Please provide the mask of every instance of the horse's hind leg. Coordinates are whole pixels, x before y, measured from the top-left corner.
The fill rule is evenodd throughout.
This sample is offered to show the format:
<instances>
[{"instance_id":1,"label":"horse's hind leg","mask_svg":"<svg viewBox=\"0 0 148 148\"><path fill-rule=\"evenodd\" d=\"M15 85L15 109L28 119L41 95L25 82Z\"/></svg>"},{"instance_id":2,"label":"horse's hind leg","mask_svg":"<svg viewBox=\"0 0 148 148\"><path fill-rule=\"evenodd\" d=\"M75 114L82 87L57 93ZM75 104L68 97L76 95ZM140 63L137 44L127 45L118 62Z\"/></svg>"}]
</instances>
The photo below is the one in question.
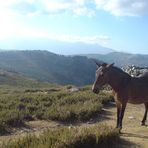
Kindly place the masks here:
<instances>
[{"instance_id":1,"label":"horse's hind leg","mask_svg":"<svg viewBox=\"0 0 148 148\"><path fill-rule=\"evenodd\" d=\"M126 103L122 103L122 105L119 117L119 126L118 126L120 129L121 131L122 127L122 121L123 119L126 106Z\"/></svg>"},{"instance_id":2,"label":"horse's hind leg","mask_svg":"<svg viewBox=\"0 0 148 148\"><path fill-rule=\"evenodd\" d=\"M120 103L116 101L117 113L117 121L116 128L120 127L119 126L119 121L121 108L121 104Z\"/></svg>"},{"instance_id":3,"label":"horse's hind leg","mask_svg":"<svg viewBox=\"0 0 148 148\"><path fill-rule=\"evenodd\" d=\"M146 117L147 119L148 106L148 102L143 104L145 105L145 111L143 119L141 125L145 125Z\"/></svg>"}]
</instances>

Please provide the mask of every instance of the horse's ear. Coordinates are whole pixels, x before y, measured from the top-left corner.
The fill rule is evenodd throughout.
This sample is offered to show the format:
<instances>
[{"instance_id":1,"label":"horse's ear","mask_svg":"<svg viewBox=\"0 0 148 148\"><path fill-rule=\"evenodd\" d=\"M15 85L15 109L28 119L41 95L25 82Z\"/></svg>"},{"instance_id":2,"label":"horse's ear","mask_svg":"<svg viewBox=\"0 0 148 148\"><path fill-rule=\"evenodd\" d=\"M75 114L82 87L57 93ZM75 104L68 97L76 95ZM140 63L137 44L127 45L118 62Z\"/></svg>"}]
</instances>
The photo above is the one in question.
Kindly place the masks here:
<instances>
[{"instance_id":1,"label":"horse's ear","mask_svg":"<svg viewBox=\"0 0 148 148\"><path fill-rule=\"evenodd\" d=\"M98 67L100 67L102 65L96 61L98 60L93 59L93 60L97 66Z\"/></svg>"},{"instance_id":2,"label":"horse's ear","mask_svg":"<svg viewBox=\"0 0 148 148\"><path fill-rule=\"evenodd\" d=\"M106 63L102 63L101 66L105 67L109 64Z\"/></svg>"},{"instance_id":3,"label":"horse's ear","mask_svg":"<svg viewBox=\"0 0 148 148\"><path fill-rule=\"evenodd\" d=\"M114 66L114 63L110 64L109 63L106 67L108 68Z\"/></svg>"},{"instance_id":4,"label":"horse's ear","mask_svg":"<svg viewBox=\"0 0 148 148\"><path fill-rule=\"evenodd\" d=\"M101 63L95 63L97 64L97 68L98 67L102 66L105 67L109 64L106 63L103 63L99 64Z\"/></svg>"},{"instance_id":5,"label":"horse's ear","mask_svg":"<svg viewBox=\"0 0 148 148\"><path fill-rule=\"evenodd\" d=\"M96 62L97 68L98 68L102 65Z\"/></svg>"}]
</instances>

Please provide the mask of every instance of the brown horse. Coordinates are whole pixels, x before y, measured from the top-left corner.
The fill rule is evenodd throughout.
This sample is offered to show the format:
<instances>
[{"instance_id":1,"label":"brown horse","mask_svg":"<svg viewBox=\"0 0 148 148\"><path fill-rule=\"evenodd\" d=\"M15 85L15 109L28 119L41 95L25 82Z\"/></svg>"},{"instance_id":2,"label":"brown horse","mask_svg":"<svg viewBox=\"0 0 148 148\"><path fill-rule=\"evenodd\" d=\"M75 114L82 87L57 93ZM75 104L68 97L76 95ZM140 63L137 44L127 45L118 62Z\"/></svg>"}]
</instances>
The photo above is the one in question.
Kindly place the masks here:
<instances>
[{"instance_id":1,"label":"brown horse","mask_svg":"<svg viewBox=\"0 0 148 148\"><path fill-rule=\"evenodd\" d=\"M114 66L112 65L114 64L105 64L107 63L100 64L96 63L97 65L96 75L96 79L92 87L92 91L95 93L99 93L100 88L101 88L103 85L108 84L112 87L115 100L117 108L117 125L116 127L121 129L122 127L122 121L127 103L139 104L144 103L145 107L145 111L144 116L142 121L142 125L145 125L146 117L147 119L148 103L148 76L146 75L144 75L140 77L131 77L131 76L120 69Z\"/></svg>"}]
</instances>

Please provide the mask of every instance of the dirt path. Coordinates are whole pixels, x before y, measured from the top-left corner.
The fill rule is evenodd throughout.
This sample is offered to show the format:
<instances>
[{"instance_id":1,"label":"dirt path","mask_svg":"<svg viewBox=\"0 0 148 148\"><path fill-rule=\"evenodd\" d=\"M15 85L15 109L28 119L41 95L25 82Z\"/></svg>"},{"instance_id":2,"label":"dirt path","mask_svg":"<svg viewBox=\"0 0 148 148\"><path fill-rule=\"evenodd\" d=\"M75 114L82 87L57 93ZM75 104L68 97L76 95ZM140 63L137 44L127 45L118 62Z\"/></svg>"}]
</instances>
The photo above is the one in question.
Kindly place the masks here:
<instances>
[{"instance_id":1,"label":"dirt path","mask_svg":"<svg viewBox=\"0 0 148 148\"><path fill-rule=\"evenodd\" d=\"M59 122L49 121L43 121L45 120L39 121L35 121L27 122L25 127L17 129L10 129L13 131L12 134L9 134L4 136L0 136L0 146L3 142L7 143L10 140L18 139L19 138L25 136L29 133L30 134L34 134L38 135L47 130L48 129L53 129L58 128L62 126L67 126L70 128L74 126L91 126L95 124L99 124L101 123L109 125L115 127L116 123L116 109L114 104L111 104L104 107L101 115L100 116L99 114L99 118L93 119L86 123L67 124L63 124ZM123 122L123 127L122 131L121 138L129 142L124 146L127 148L148 148L148 126L140 126L141 122L144 112L144 105L133 105L129 104L126 109L126 110Z\"/></svg>"},{"instance_id":2,"label":"dirt path","mask_svg":"<svg viewBox=\"0 0 148 148\"><path fill-rule=\"evenodd\" d=\"M126 144L126 147L135 148L148 148L148 123L147 121L146 126L141 126L141 121L143 117L144 113L144 105L136 105L128 104L126 109L125 114L123 121L123 128L121 132L121 138L127 141L131 144L128 147ZM108 106L104 108L105 118L107 118L107 121L106 119L100 122L102 122L108 124L106 125L111 125L115 126L116 124L116 109L117 108ZM112 106L114 106L113 104Z\"/></svg>"}]
</instances>

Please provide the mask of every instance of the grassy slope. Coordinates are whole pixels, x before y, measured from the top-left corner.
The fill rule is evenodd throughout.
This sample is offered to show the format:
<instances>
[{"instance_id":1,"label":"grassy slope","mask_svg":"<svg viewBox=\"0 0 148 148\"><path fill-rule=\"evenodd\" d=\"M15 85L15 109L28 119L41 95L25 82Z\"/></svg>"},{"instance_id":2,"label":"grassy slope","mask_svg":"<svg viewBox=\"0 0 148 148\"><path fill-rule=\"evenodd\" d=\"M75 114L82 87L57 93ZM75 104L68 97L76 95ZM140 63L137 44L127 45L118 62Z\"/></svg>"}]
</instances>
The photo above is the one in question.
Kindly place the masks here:
<instances>
[{"instance_id":1,"label":"grassy slope","mask_svg":"<svg viewBox=\"0 0 148 148\"><path fill-rule=\"evenodd\" d=\"M100 118L100 115L99 118L90 124L86 123L76 124L72 124L70 123L65 125L58 122L54 122L48 121L49 122L41 121L35 121L29 122L28 126L34 129L36 129L31 131L31 132L29 138L23 138L24 143L29 142L30 137L33 132L36 136L34 138L38 137L40 134L45 138L47 134L47 129L52 130L48 132L50 136L50 134L54 130L56 130L64 126L64 127L67 126L69 133L71 130L76 132L77 128L81 130L81 127L83 132L85 128L85 135L87 135L87 128L91 130L92 130L93 134L100 131L104 130L104 127L108 128L108 126L112 126L114 127L116 123L116 110L115 105L110 104L105 106L102 113ZM123 127L121 137L121 142L118 138L111 142L117 142L115 143L120 145L116 147L125 148L138 147L143 148L147 148L148 146L147 140L148 136L147 137L148 130L147 126L140 126L140 122L143 115L144 110L143 105L133 105L129 104L127 107L125 115L123 122ZM7 135L9 136L4 136L3 139L0 136L0 141L5 141L9 140L10 136L13 141L14 139L14 135L11 136ZM19 132L17 137L15 138L18 139L19 137L23 137L29 132L25 132L26 134L24 135L23 133ZM69 135L67 132L64 139ZM109 145L114 147L115 144L111 144ZM15 141L14 145L19 145ZM116 132L110 128L113 133ZM45 129L45 134L46 135L42 134ZM135 117L131 119L130 118L131 116ZM20 146L22 144L21 140L20 142ZM47 138L45 143L47 144ZM120 141L115 141L118 140Z\"/></svg>"},{"instance_id":2,"label":"grassy slope","mask_svg":"<svg viewBox=\"0 0 148 148\"><path fill-rule=\"evenodd\" d=\"M110 105L105 106L102 113L97 116L98 119L92 122L92 124L88 124L87 122L82 122L79 124L71 124L74 122L70 122L70 126L69 123L67 128L67 124L62 124L58 122L53 122L53 126L51 121L47 121L47 123L44 122L46 121L40 121L37 126L37 124L35 124L39 121L33 121L29 122L27 121L29 129L27 130L35 129L37 135L26 137L26 136L18 142L18 138L23 134L19 131L16 142L12 142L10 146L10 142L8 147L21 147L23 145L27 145L37 147L37 145L42 146L49 146L49 144L55 145L61 147L66 145L68 148L69 144L71 148L72 145L78 145L76 144L82 145L87 143L87 147L90 143L96 145L93 147L99 147L96 142L100 137L101 135L105 135L104 139L103 137L103 143L104 141L107 145L115 147L116 143L120 145L120 139L117 138L119 138L117 132L112 129L106 131L104 128L107 129L109 125L114 127L116 123L116 108L110 104ZM147 127L141 127L140 124L144 111L144 109L142 105L139 106L135 105L128 105L126 111L125 116L123 122L123 128L121 136L122 139L125 140L123 143L121 139L121 145L123 148L138 147L146 148L148 147L147 142ZM33 91L36 89L31 89L26 91L28 92L26 93L34 93L40 95L45 93L44 103L47 102L47 89L41 89L37 91ZM69 92L69 90L70 86L62 88L58 88L58 92L53 92L55 93L59 93L63 95L64 90ZM83 93L88 91L88 87L86 88L81 90L81 95L80 94L77 96L81 96L76 102L78 101L80 103L83 99L82 100ZM63 101L67 103L72 102L76 100L71 99L67 102L67 99L63 99L62 102L63 105ZM9 140L9 134L8 136L0 137L0 141L6 141L8 140L3 140L7 137ZM89 102L90 105L95 103L93 98L92 97L92 102ZM73 93L71 98L75 98L74 95L78 93L75 93L77 92ZM7 95L7 91L3 91L3 95ZM104 126L104 124L102 127L102 123L108 125L108 126ZM92 119L91 115L88 119ZM46 131L44 134L42 134L44 130ZM14 141L14 137L12 134L12 138ZM40 135L41 133L41 138L37 136ZM69 136L73 137L74 138L69 138ZM47 128L50 130L47 132ZM78 133L74 136L75 134L72 133ZM71 107L66 109L71 109ZM130 119L131 116L134 117ZM88 101L86 98L86 102ZM101 95L100 98L102 98ZM27 98L26 101L28 101ZM107 146L104 147L107 148ZM63 128L64 125L64 130ZM79 126L77 127L74 126ZM37 128L40 127L39 129ZM55 131L52 130L57 130ZM77 131L82 131L80 132ZM82 140L79 139L84 139ZM116 146L119 147L118 145Z\"/></svg>"},{"instance_id":3,"label":"grassy slope","mask_svg":"<svg viewBox=\"0 0 148 148\"><path fill-rule=\"evenodd\" d=\"M46 83L41 83L35 80L26 78L27 77L22 76L17 73L8 71L1 69L0 72L0 119L0 134L5 134L11 132L11 128L12 129L25 126L26 122L36 120L53 120L70 122L77 121L87 121L98 114L101 110L103 103L111 99L110 94L102 93L98 96L92 93L90 87L81 88L80 91L72 92L72 86L67 86L63 87ZM95 128L103 131L100 133L94 133L94 128L90 129L75 129L70 131L67 129L63 129L52 132L50 131L43 134L45 135L40 137L41 141L37 142L38 138L36 137L25 138L20 141L21 142L11 143L3 147L25 147L35 145L34 147L49 146L49 142L54 147L60 146L58 147L72 147L70 146L76 147L84 145L88 146L93 143L94 146L98 144L110 144L110 138L117 138L118 136L113 130L109 129L105 132L99 127ZM101 136L105 136L106 142L104 143L98 141L96 144L96 139L102 139ZM68 138L69 136L73 137L75 135L76 138ZM75 133L80 130L79 134L75 134ZM85 140L82 143L81 139ZM65 137L62 136L64 133ZM44 144L41 142L44 141Z\"/></svg>"},{"instance_id":4,"label":"grassy slope","mask_svg":"<svg viewBox=\"0 0 148 148\"><path fill-rule=\"evenodd\" d=\"M9 88L11 87L12 89L14 88L18 88L16 87L21 88L25 87L27 88L48 87L55 86L57 85L46 83L40 82L34 79L27 77L23 76L25 75L19 75L21 74L12 71L8 71L3 69L0 69L0 85L1 89L6 88L6 87Z\"/></svg>"},{"instance_id":5,"label":"grassy slope","mask_svg":"<svg viewBox=\"0 0 148 148\"><path fill-rule=\"evenodd\" d=\"M24 121L29 120L44 119L48 120L49 119L61 121L84 121L88 120L99 112L101 111L102 105L102 101L106 101L110 99L110 94L106 94L102 92L99 97L91 92L89 87L84 89L82 89L78 92L70 92L69 86L67 87L58 87L50 89L51 88L31 89L26 88L28 89L23 88L19 90L14 89L14 90L5 89L1 89L0 96L1 94L0 101L0 126L1 130L0 131L1 133L5 132L6 129L7 131L7 127L16 126L20 126L24 124Z\"/></svg>"},{"instance_id":6,"label":"grassy slope","mask_svg":"<svg viewBox=\"0 0 148 148\"><path fill-rule=\"evenodd\" d=\"M0 103L0 130L1 134L11 131L10 129L15 127L24 126L26 121L38 120L40 119L49 120L49 119L53 120L70 122L77 121L87 121L98 114L101 110L102 104L111 99L109 94L103 92L98 96L94 94L90 91L90 87L81 88L78 92L71 92L71 86L66 86L64 87L55 87L51 89L43 88L37 89L33 88L27 89L23 87L19 90L15 89L10 91L4 88L1 91L0 96L1 94ZM39 139L35 136L27 137L18 141L10 143L2 146L6 147L38 147L36 146L43 147L71 147L75 148L76 147L91 146L96 147L99 145L105 145L107 146L111 144L113 139L114 143L116 143L115 139L116 140L119 138L117 133L112 129L106 127L98 127L85 129L77 128L69 131L69 129L65 128L60 129L55 131L49 131L43 134ZM98 130L100 132L94 132Z\"/></svg>"}]
</instances>

